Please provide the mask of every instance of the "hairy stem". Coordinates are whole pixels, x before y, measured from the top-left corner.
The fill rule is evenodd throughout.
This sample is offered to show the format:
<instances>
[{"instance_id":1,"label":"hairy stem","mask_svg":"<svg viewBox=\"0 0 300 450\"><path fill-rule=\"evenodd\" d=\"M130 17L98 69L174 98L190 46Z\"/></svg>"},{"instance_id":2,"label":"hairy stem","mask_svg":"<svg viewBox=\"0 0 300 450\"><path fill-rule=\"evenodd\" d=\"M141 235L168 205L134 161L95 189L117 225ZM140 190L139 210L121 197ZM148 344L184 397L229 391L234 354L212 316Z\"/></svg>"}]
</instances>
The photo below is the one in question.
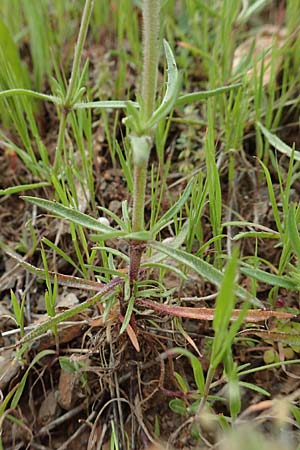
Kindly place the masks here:
<instances>
[{"instance_id":1,"label":"hairy stem","mask_svg":"<svg viewBox=\"0 0 300 450\"><path fill-rule=\"evenodd\" d=\"M159 52L159 41L160 19L160 0L143 0L143 27L144 25L143 42L144 56L143 63L142 86L141 90L144 112L144 119L146 120L150 118L154 110L157 81L157 71Z\"/></svg>"},{"instance_id":2,"label":"hairy stem","mask_svg":"<svg viewBox=\"0 0 300 450\"><path fill-rule=\"evenodd\" d=\"M145 193L146 184L147 168L147 162L140 165L135 164L134 169L134 193L137 193L139 195L134 195L133 202L133 208L132 229L133 232L137 232L143 230L144 226L144 215Z\"/></svg>"},{"instance_id":3,"label":"hairy stem","mask_svg":"<svg viewBox=\"0 0 300 450\"><path fill-rule=\"evenodd\" d=\"M143 67L141 88L142 110L143 120L146 121L150 118L154 111L157 81L157 74L159 51L160 5L162 0L143 0L143 47L144 51L143 60ZM151 140L148 135L144 140L140 138L141 149L134 149L134 181L133 204L132 232L137 232L142 231L144 227L144 217L145 197L147 170L148 161L151 145ZM132 283L137 278L140 266L141 257L144 246L135 241L131 243L130 258L130 279Z\"/></svg>"}]
</instances>

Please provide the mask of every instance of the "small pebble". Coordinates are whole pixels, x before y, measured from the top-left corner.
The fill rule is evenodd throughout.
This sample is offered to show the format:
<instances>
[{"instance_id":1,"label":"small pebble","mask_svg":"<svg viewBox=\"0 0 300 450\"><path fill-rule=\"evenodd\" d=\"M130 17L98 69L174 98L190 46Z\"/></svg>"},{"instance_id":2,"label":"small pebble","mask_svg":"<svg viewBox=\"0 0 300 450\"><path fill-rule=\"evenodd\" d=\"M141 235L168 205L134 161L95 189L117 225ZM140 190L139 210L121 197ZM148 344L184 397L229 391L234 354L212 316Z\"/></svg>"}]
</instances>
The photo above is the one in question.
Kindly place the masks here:
<instances>
[{"instance_id":1,"label":"small pebble","mask_svg":"<svg viewBox=\"0 0 300 450\"><path fill-rule=\"evenodd\" d=\"M105 217L100 217L96 220L98 220L98 222L105 226L110 226L109 220Z\"/></svg>"}]
</instances>

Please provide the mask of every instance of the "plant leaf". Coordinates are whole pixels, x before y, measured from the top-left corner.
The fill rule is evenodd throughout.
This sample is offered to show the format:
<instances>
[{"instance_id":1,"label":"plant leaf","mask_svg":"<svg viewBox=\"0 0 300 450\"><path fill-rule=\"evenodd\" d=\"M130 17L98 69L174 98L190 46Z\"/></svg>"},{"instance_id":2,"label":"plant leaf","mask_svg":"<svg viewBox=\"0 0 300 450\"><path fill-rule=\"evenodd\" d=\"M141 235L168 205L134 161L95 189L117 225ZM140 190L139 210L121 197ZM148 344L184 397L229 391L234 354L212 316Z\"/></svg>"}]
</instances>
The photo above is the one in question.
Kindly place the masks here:
<instances>
[{"instance_id":1,"label":"plant leaf","mask_svg":"<svg viewBox=\"0 0 300 450\"><path fill-rule=\"evenodd\" d=\"M58 105L60 105L62 102L60 98L50 95L45 94L27 89L19 88L15 89L10 89L2 91L0 91L0 98L3 97L20 96L26 96L34 98L45 101L48 101Z\"/></svg>"},{"instance_id":2,"label":"plant leaf","mask_svg":"<svg viewBox=\"0 0 300 450\"><path fill-rule=\"evenodd\" d=\"M92 280L88 280L73 276L48 271L48 274L51 281L55 281L55 277L60 285L91 291L100 292L103 288L106 285ZM0 240L0 248L8 255L12 258L29 272L34 274L43 279L46 279L46 274L45 270L37 268L26 261L17 253L12 250L7 246Z\"/></svg>"},{"instance_id":3,"label":"plant leaf","mask_svg":"<svg viewBox=\"0 0 300 450\"><path fill-rule=\"evenodd\" d=\"M35 197L23 196L23 199L32 203L42 208L74 223L99 232L104 233L110 233L115 231L113 228L102 224L96 219L89 216L70 207L67 207L59 203Z\"/></svg>"},{"instance_id":4,"label":"plant leaf","mask_svg":"<svg viewBox=\"0 0 300 450\"><path fill-rule=\"evenodd\" d=\"M235 241L236 241L240 239L249 238L264 239L268 238L273 239L278 239L280 238L280 234L278 232L254 231L244 231L246 232L241 232L235 235L232 240Z\"/></svg>"},{"instance_id":5,"label":"plant leaf","mask_svg":"<svg viewBox=\"0 0 300 450\"><path fill-rule=\"evenodd\" d=\"M135 302L135 298L133 295L129 300L126 312L124 319L122 319L122 326L120 330L120 334L122 334L125 330L130 321L131 317L131 316Z\"/></svg>"},{"instance_id":6,"label":"plant leaf","mask_svg":"<svg viewBox=\"0 0 300 450\"><path fill-rule=\"evenodd\" d=\"M129 239L138 240L147 240L152 239L152 235L150 232L146 231L128 233L120 230L115 230L114 228L102 224L96 219L73 208L65 206L59 203L35 197L23 196L22 198L56 215L75 224L97 231L101 234L91 236L92 239L96 241L122 237L124 239L131 240Z\"/></svg>"},{"instance_id":7,"label":"plant leaf","mask_svg":"<svg viewBox=\"0 0 300 450\"><path fill-rule=\"evenodd\" d=\"M167 62L167 87L165 95L160 105L154 112L149 120L145 125L145 129L151 129L155 125L170 112L176 101L179 89L180 81L175 58L172 51L170 46L166 40L163 41L164 46L165 54Z\"/></svg>"},{"instance_id":8,"label":"plant leaf","mask_svg":"<svg viewBox=\"0 0 300 450\"><path fill-rule=\"evenodd\" d=\"M126 331L129 338L132 344L137 352L140 352L140 346L138 341L137 336L129 322L126 327ZM123 325L125 319L120 314L119 318Z\"/></svg>"},{"instance_id":9,"label":"plant leaf","mask_svg":"<svg viewBox=\"0 0 300 450\"><path fill-rule=\"evenodd\" d=\"M261 165L264 171L267 183L269 195L273 213L277 228L282 238L284 237L281 221L279 212L277 204L276 197L274 191L273 184L270 173L267 167L263 162L259 160L259 162Z\"/></svg>"},{"instance_id":10,"label":"plant leaf","mask_svg":"<svg viewBox=\"0 0 300 450\"><path fill-rule=\"evenodd\" d=\"M151 230L153 235L157 234L161 229L165 227L168 223L181 209L188 199L192 189L193 185L193 180L191 180L187 185L185 189L180 197L174 205L161 217Z\"/></svg>"},{"instance_id":11,"label":"plant leaf","mask_svg":"<svg viewBox=\"0 0 300 450\"><path fill-rule=\"evenodd\" d=\"M205 388L205 383L204 376L201 363L196 356L194 356L191 352L186 349L178 347L176 347L166 351L164 354L166 356L170 356L176 354L182 355L187 357L189 359L192 366L195 380L198 389L201 394L203 395Z\"/></svg>"},{"instance_id":12,"label":"plant leaf","mask_svg":"<svg viewBox=\"0 0 300 450\"><path fill-rule=\"evenodd\" d=\"M255 268L249 265L245 265L245 263L242 263L242 267L240 269L241 273L245 275L267 284L274 286L282 287L288 289L295 289L299 290L299 287L296 282L283 276L278 276L262 270L258 268Z\"/></svg>"},{"instance_id":13,"label":"plant leaf","mask_svg":"<svg viewBox=\"0 0 300 450\"><path fill-rule=\"evenodd\" d=\"M0 196L3 195L9 195L21 192L28 190L36 189L42 187L48 186L51 184L48 182L40 182L36 183L22 185L14 186L4 189L0 189Z\"/></svg>"},{"instance_id":14,"label":"plant leaf","mask_svg":"<svg viewBox=\"0 0 300 450\"><path fill-rule=\"evenodd\" d=\"M123 283L122 279L118 278L115 278L105 285L103 285L101 290L95 295L87 300L67 310L60 313L46 321L24 336L18 343L18 345L22 345L32 341L55 327L59 324L69 319L84 310L92 306L104 296L112 291L119 285Z\"/></svg>"},{"instance_id":15,"label":"plant leaf","mask_svg":"<svg viewBox=\"0 0 300 450\"><path fill-rule=\"evenodd\" d=\"M174 248L179 248L184 242L186 238L189 228L189 220L187 220L182 227L178 235L168 239L168 246ZM147 266L149 264L155 264L167 258L167 255L161 252L159 252L147 258L143 259L142 264L143 266Z\"/></svg>"},{"instance_id":16,"label":"plant leaf","mask_svg":"<svg viewBox=\"0 0 300 450\"><path fill-rule=\"evenodd\" d=\"M21 381L12 399L11 404L11 408L16 408L25 387L26 382L30 371L33 366L43 358L46 356L55 354L55 350L43 350L35 356L30 365L23 376Z\"/></svg>"},{"instance_id":17,"label":"plant leaf","mask_svg":"<svg viewBox=\"0 0 300 450\"><path fill-rule=\"evenodd\" d=\"M175 104L176 106L180 106L191 103L198 102L205 100L210 97L216 96L225 93L242 86L242 83L238 83L232 85L220 87L212 90L202 91L200 91L183 95L178 98Z\"/></svg>"},{"instance_id":18,"label":"plant leaf","mask_svg":"<svg viewBox=\"0 0 300 450\"><path fill-rule=\"evenodd\" d=\"M259 337L267 341L280 342L286 344L290 346L300 346L300 337L299 333L289 333L285 332L268 330L252 329L244 329L246 330L242 330L239 334L246 335L254 335Z\"/></svg>"},{"instance_id":19,"label":"plant leaf","mask_svg":"<svg viewBox=\"0 0 300 450\"><path fill-rule=\"evenodd\" d=\"M158 242L149 242L149 246L161 252L166 254L172 258L183 264L187 266L204 278L208 280L220 288L223 278L223 273L205 261L182 250L176 249ZM259 307L263 308L263 304L256 298L249 293L244 289L242 287L238 286L236 290L236 294L243 299L248 300L252 303Z\"/></svg>"},{"instance_id":20,"label":"plant leaf","mask_svg":"<svg viewBox=\"0 0 300 450\"><path fill-rule=\"evenodd\" d=\"M244 387L244 388L252 390L261 394L265 396L270 397L271 395L269 392L259 386L254 385L254 384L242 381L239 381L239 386Z\"/></svg>"},{"instance_id":21,"label":"plant leaf","mask_svg":"<svg viewBox=\"0 0 300 450\"><path fill-rule=\"evenodd\" d=\"M15 43L9 30L0 17L0 56L1 68L4 60L10 67L18 84L22 85L27 78L24 67L22 66L20 57L18 49ZM5 74L3 69L0 74L0 78L1 82L5 79Z\"/></svg>"},{"instance_id":22,"label":"plant leaf","mask_svg":"<svg viewBox=\"0 0 300 450\"><path fill-rule=\"evenodd\" d=\"M277 150L286 155L290 157L291 157L292 153L293 153L293 149L285 143L277 136L269 131L259 122L256 123L269 143L271 145ZM300 161L300 152L295 150L294 151L294 159Z\"/></svg>"},{"instance_id":23,"label":"plant leaf","mask_svg":"<svg viewBox=\"0 0 300 450\"><path fill-rule=\"evenodd\" d=\"M288 212L287 225L287 232L294 251L299 259L300 259L300 239L296 221L296 217L295 206L291 204Z\"/></svg>"},{"instance_id":24,"label":"plant leaf","mask_svg":"<svg viewBox=\"0 0 300 450\"><path fill-rule=\"evenodd\" d=\"M79 102L74 104L72 108L73 109L114 109L121 108L125 109L128 108L128 104L130 104L136 108L139 108L139 104L135 102L130 101L109 100L108 101L104 101L84 102Z\"/></svg>"}]
</instances>

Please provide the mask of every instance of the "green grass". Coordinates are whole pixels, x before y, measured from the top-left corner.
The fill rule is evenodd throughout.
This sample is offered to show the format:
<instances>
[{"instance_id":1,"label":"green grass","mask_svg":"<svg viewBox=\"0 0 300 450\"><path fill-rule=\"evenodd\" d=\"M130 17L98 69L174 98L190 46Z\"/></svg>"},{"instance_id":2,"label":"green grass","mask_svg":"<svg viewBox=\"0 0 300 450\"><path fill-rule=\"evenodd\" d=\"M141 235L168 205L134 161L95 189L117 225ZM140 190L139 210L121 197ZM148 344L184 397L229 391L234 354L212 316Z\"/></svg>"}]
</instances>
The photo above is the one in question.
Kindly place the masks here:
<instances>
[{"instance_id":1,"label":"green grass","mask_svg":"<svg viewBox=\"0 0 300 450\"><path fill-rule=\"evenodd\" d=\"M280 367L265 364L262 350L257 363L247 351L254 346L277 350L280 320L269 325L274 340L257 335L255 339L240 340L239 330L247 328L243 321L248 308L277 309L279 298L284 298L282 309L297 315L299 311L300 210L296 195L299 182L299 145L297 123L299 115L299 39L297 14L300 9L300 0L288 0L282 10L268 1L214 0L163 1L159 15L154 8L156 1L146 11L147 1L76 1L69 5L59 0L1 0L0 41L0 135L3 160L12 153L22 168L0 187L0 195L9 210L15 201L25 202L28 215L36 207L39 215L32 225L24 216L17 231L9 240L10 251L1 237L1 250L44 281L46 324L37 326L27 337L29 297L13 289L9 295L12 315L20 331L23 357L28 367L18 386L8 389L0 411L6 421L19 421L15 408L22 403L29 372L46 353L37 353L28 341L37 340L48 330L55 334L58 351L61 324L97 303L101 303L107 334L102 353L113 364L121 348L125 359L138 359L140 354L153 359L151 339L169 335L168 348L160 342L156 355L157 367L163 367L166 356L173 361L173 396L169 409L186 421L195 444L207 438L201 416L207 411L218 432L233 428L243 417L243 390L255 391L260 400L277 397L269 388L256 382L251 373ZM127 391L122 381L130 372L116 371L106 386L113 416L107 416L106 424L111 448L131 448L138 443L137 423L149 435L142 416L143 392L142 376L135 368L131 375L139 385L139 392ZM142 307L139 298L160 302L166 318L175 306L186 306L184 298L190 298L194 307L199 298L211 295L217 299L201 306L215 307L215 314L201 341L188 321L176 317L163 324L157 313ZM70 287L100 291L97 295L69 310L58 313L56 307L63 281ZM255 37L259 42L262 25L277 23L286 29L284 39L269 39L260 53L255 53ZM126 401L132 406L131 433L120 426ZM238 66L233 70L236 48L248 39L249 44ZM299 410L291 398L288 407L295 423L299 422ZM279 344L290 349L293 331L287 331ZM235 322L230 321L233 308L240 308L241 314ZM169 430L170 446L176 437L175 429ZM111 210L111 200L117 200L119 206L116 211ZM156 416L152 431L162 428ZM144 41L141 29L142 15L145 23ZM67 279L61 277L59 267L68 273ZM147 42L147 23L153 29ZM25 254L25 261L13 251L18 250ZM17 196L26 191L31 194L21 199ZM134 414L135 400L141 409ZM148 341L143 332L152 334ZM249 354L243 362L239 356Z\"/></svg>"}]
</instances>

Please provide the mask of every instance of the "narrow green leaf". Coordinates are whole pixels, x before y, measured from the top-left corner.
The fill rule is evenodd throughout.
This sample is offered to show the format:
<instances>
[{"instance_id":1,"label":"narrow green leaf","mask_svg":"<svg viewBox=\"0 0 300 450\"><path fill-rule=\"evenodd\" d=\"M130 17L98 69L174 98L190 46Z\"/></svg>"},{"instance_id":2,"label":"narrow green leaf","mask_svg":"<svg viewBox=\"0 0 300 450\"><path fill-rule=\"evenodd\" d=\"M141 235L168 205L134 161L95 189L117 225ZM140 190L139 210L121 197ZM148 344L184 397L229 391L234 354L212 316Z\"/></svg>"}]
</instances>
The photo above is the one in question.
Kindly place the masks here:
<instances>
[{"instance_id":1,"label":"narrow green leaf","mask_svg":"<svg viewBox=\"0 0 300 450\"><path fill-rule=\"evenodd\" d=\"M6 394L3 400L0 405L0 418L2 417L11 399L17 390L19 386L19 384L16 384L12 389L11 391ZM0 437L0 444L1 444L1 435ZM0 449L1 449L1 445L0 445Z\"/></svg>"},{"instance_id":2,"label":"narrow green leaf","mask_svg":"<svg viewBox=\"0 0 300 450\"><path fill-rule=\"evenodd\" d=\"M191 352L186 349L178 347L176 347L167 351L168 354L177 354L185 356L189 359L192 366L195 380L197 387L198 388L200 393L203 394L204 392L205 386L205 382L201 363L196 356L194 356Z\"/></svg>"},{"instance_id":3,"label":"narrow green leaf","mask_svg":"<svg viewBox=\"0 0 300 450\"><path fill-rule=\"evenodd\" d=\"M109 253L113 254L113 255L118 257L125 261L127 263L129 263L129 257L120 251L116 249L110 247L102 246L96 246L92 248L100 251L105 251Z\"/></svg>"},{"instance_id":4,"label":"narrow green leaf","mask_svg":"<svg viewBox=\"0 0 300 450\"><path fill-rule=\"evenodd\" d=\"M14 194L28 190L36 189L42 187L48 186L51 184L48 182L38 182L40 183L35 183L22 185L14 186L4 189L0 189L0 195L10 195Z\"/></svg>"},{"instance_id":5,"label":"narrow green leaf","mask_svg":"<svg viewBox=\"0 0 300 450\"><path fill-rule=\"evenodd\" d=\"M257 228L257 229L271 233L276 233L276 231L275 231L270 228L260 224L252 222L244 221L227 221L229 222L224 222L222 223L222 227L232 226L239 227L248 227Z\"/></svg>"},{"instance_id":6,"label":"narrow green leaf","mask_svg":"<svg viewBox=\"0 0 300 450\"><path fill-rule=\"evenodd\" d=\"M187 236L189 229L189 220L187 220L184 224L179 233L178 235L171 238L168 238L168 246L172 247L173 248L179 248L184 242ZM143 263L148 264L154 264L160 262L165 259L166 259L166 255L161 252L159 252L144 260Z\"/></svg>"},{"instance_id":7,"label":"narrow green leaf","mask_svg":"<svg viewBox=\"0 0 300 450\"><path fill-rule=\"evenodd\" d=\"M15 96L25 96L34 98L45 101L51 102L60 106L62 102L60 98L54 96L41 93L30 90L28 89L18 88L16 89L10 89L2 91L0 91L0 98Z\"/></svg>"},{"instance_id":8,"label":"narrow green leaf","mask_svg":"<svg viewBox=\"0 0 300 450\"><path fill-rule=\"evenodd\" d=\"M267 364L262 366L260 365L256 367L245 370L240 372L238 376L243 377L252 373L255 373L260 371L269 370L275 368L279 368L283 366L284 365L288 365L295 364L299 365L300 363L300 359L293 359L295 360L290 360L275 362L276 363Z\"/></svg>"},{"instance_id":9,"label":"narrow green leaf","mask_svg":"<svg viewBox=\"0 0 300 450\"><path fill-rule=\"evenodd\" d=\"M243 83L238 83L229 86L225 86L211 90L205 91L200 91L193 93L183 95L178 98L175 104L176 106L180 106L191 103L202 101L208 99L206 98L217 96L235 89L241 87Z\"/></svg>"},{"instance_id":10,"label":"narrow green leaf","mask_svg":"<svg viewBox=\"0 0 300 450\"><path fill-rule=\"evenodd\" d=\"M158 269L162 269L166 271L171 271L177 274L180 278L184 280L188 280L188 278L186 274L182 271L176 267L171 265L160 263L150 263L146 261L147 262L142 263L141 266L142 267L152 267Z\"/></svg>"},{"instance_id":11,"label":"narrow green leaf","mask_svg":"<svg viewBox=\"0 0 300 450\"><path fill-rule=\"evenodd\" d=\"M129 101L123 101L111 100L109 101L105 101L83 102L79 102L74 104L72 108L73 109L117 109L121 108L124 109L128 108ZM130 104L136 108L139 108L139 104L131 101Z\"/></svg>"},{"instance_id":12,"label":"narrow green leaf","mask_svg":"<svg viewBox=\"0 0 300 450\"><path fill-rule=\"evenodd\" d=\"M24 79L24 68L21 63L21 59L20 58L18 49L11 34L9 30L1 18L0 19L0 61L5 60L6 64L10 67L15 77L18 84L23 83ZM0 80L3 75L5 80L5 74L0 72Z\"/></svg>"},{"instance_id":13,"label":"narrow green leaf","mask_svg":"<svg viewBox=\"0 0 300 450\"><path fill-rule=\"evenodd\" d=\"M240 269L241 273L245 275L267 284L274 286L282 287L287 289L291 289L298 290L297 283L292 280L282 276L275 275L257 268L251 266L241 262L242 266Z\"/></svg>"},{"instance_id":14,"label":"narrow green leaf","mask_svg":"<svg viewBox=\"0 0 300 450\"><path fill-rule=\"evenodd\" d=\"M296 221L296 214L295 207L294 205L290 205L288 213L287 224L287 232L294 251L299 259L300 259L300 239Z\"/></svg>"},{"instance_id":15,"label":"narrow green leaf","mask_svg":"<svg viewBox=\"0 0 300 450\"><path fill-rule=\"evenodd\" d=\"M290 411L293 415L295 419L298 426L299 428L300 424L300 411L299 407L293 404L289 404L289 409Z\"/></svg>"},{"instance_id":16,"label":"narrow green leaf","mask_svg":"<svg viewBox=\"0 0 300 450\"><path fill-rule=\"evenodd\" d=\"M79 267L73 260L70 256L57 246L45 237L43 238L42 239L42 243L44 243L55 252L64 259L67 263L71 265L82 275L84 275Z\"/></svg>"},{"instance_id":17,"label":"narrow green leaf","mask_svg":"<svg viewBox=\"0 0 300 450\"><path fill-rule=\"evenodd\" d=\"M55 350L43 350L35 356L30 365L23 376L21 381L12 399L11 404L11 408L15 409L19 402L21 396L24 390L27 379L30 371L33 366L43 358L46 356L55 354Z\"/></svg>"},{"instance_id":18,"label":"narrow green leaf","mask_svg":"<svg viewBox=\"0 0 300 450\"><path fill-rule=\"evenodd\" d=\"M151 129L155 125L170 112L174 105L176 101L178 94L180 82L179 74L177 68L176 61L170 46L166 40L163 40L164 47L167 63L167 87L165 95L159 107L156 109L151 117L144 127L146 129Z\"/></svg>"},{"instance_id":19,"label":"narrow green leaf","mask_svg":"<svg viewBox=\"0 0 300 450\"><path fill-rule=\"evenodd\" d=\"M189 388L186 382L183 378L178 372L174 371L174 376L179 386L182 391L182 392L186 394L189 390Z\"/></svg>"},{"instance_id":20,"label":"narrow green leaf","mask_svg":"<svg viewBox=\"0 0 300 450\"><path fill-rule=\"evenodd\" d=\"M99 206L98 209L103 212L105 213L119 225L121 229L122 230L127 232L126 225L117 215L108 209L104 207Z\"/></svg>"},{"instance_id":21,"label":"narrow green leaf","mask_svg":"<svg viewBox=\"0 0 300 450\"><path fill-rule=\"evenodd\" d=\"M281 236L283 236L283 233L281 221L279 212L275 195L274 191L273 184L270 173L268 169L265 164L261 161L259 161L264 171L268 187L268 190L273 213L277 228Z\"/></svg>"},{"instance_id":22,"label":"narrow green leaf","mask_svg":"<svg viewBox=\"0 0 300 450\"><path fill-rule=\"evenodd\" d=\"M122 238L122 240L133 240L148 241L152 239L153 239L152 233L148 231L132 232L129 233L124 231L115 230L115 231L103 233L104 234L95 234L97 235L91 234L90 236L91 240L95 242L101 242L108 239L118 238Z\"/></svg>"},{"instance_id":23,"label":"narrow green leaf","mask_svg":"<svg viewBox=\"0 0 300 450\"><path fill-rule=\"evenodd\" d=\"M160 230L166 226L169 222L182 208L187 201L190 195L193 185L193 180L191 180L187 185L185 189L180 197L174 205L162 216L154 226L151 231L152 231L153 235L157 234Z\"/></svg>"},{"instance_id":24,"label":"narrow green leaf","mask_svg":"<svg viewBox=\"0 0 300 450\"><path fill-rule=\"evenodd\" d=\"M61 217L72 222L72 223L86 227L86 228L98 231L104 234L113 232L117 231L111 227L101 224L98 220L87 215L70 207L67 207L59 203L35 197L23 196L22 198L27 201L31 202L39 207L44 209Z\"/></svg>"},{"instance_id":25,"label":"narrow green leaf","mask_svg":"<svg viewBox=\"0 0 300 450\"><path fill-rule=\"evenodd\" d=\"M158 251L163 253L183 264L193 270L201 276L214 284L219 287L221 286L223 278L223 273L210 264L203 260L182 250L176 249L158 242L149 242L149 246L150 246ZM250 300L252 304L254 304L261 308L265 309L264 308L263 304L244 289L238 285L236 293L239 297L245 300Z\"/></svg>"},{"instance_id":26,"label":"narrow green leaf","mask_svg":"<svg viewBox=\"0 0 300 450\"><path fill-rule=\"evenodd\" d=\"M267 239L265 238L274 239L278 239L280 238L280 234L276 232L255 231L254 231L248 231L244 232L241 232L237 234L233 237L233 241L236 241L240 239L248 238Z\"/></svg>"},{"instance_id":27,"label":"narrow green leaf","mask_svg":"<svg viewBox=\"0 0 300 450\"><path fill-rule=\"evenodd\" d=\"M204 394L205 387L205 383L204 376L201 363L196 357L192 357L194 358L191 358L191 362L193 370L194 378L198 389L201 394Z\"/></svg>"},{"instance_id":28,"label":"narrow green leaf","mask_svg":"<svg viewBox=\"0 0 300 450\"><path fill-rule=\"evenodd\" d=\"M90 280L68 275L66 275L49 271L48 274L51 281L54 281L57 276L58 284L62 285L89 291L102 291L104 285L96 281ZM12 258L25 269L29 272L34 274L39 277L45 280L46 278L45 270L37 268L24 260L22 256L12 250L5 244L0 239L0 248L8 255Z\"/></svg>"},{"instance_id":29,"label":"narrow green leaf","mask_svg":"<svg viewBox=\"0 0 300 450\"><path fill-rule=\"evenodd\" d=\"M130 321L135 301L135 297L133 295L129 300L125 316L122 326L120 330L120 335L125 331Z\"/></svg>"},{"instance_id":30,"label":"narrow green leaf","mask_svg":"<svg viewBox=\"0 0 300 450\"><path fill-rule=\"evenodd\" d=\"M237 269L237 265L238 261L236 253L229 261L227 264L223 278L219 293L217 297L214 316L213 320L214 338L212 351L210 364L213 369L216 369L226 351L225 342L229 333L229 326L235 302L236 285L235 280Z\"/></svg>"},{"instance_id":31,"label":"narrow green leaf","mask_svg":"<svg viewBox=\"0 0 300 450\"><path fill-rule=\"evenodd\" d=\"M42 335L55 327L61 323L68 320L72 317L84 310L92 306L103 297L107 294L111 293L117 286L123 283L123 279L122 281L121 278L115 278L105 285L102 285L102 289L97 294L85 301L76 306L71 308L56 315L35 328L35 329L27 334L20 340L18 344L21 345L28 343L38 338Z\"/></svg>"},{"instance_id":32,"label":"narrow green leaf","mask_svg":"<svg viewBox=\"0 0 300 450\"><path fill-rule=\"evenodd\" d=\"M275 149L288 156L291 157L292 153L293 153L293 149L281 140L280 138L269 131L259 122L256 123L266 138L270 145L272 145ZM294 159L300 161L300 152L295 150L294 151Z\"/></svg>"},{"instance_id":33,"label":"narrow green leaf","mask_svg":"<svg viewBox=\"0 0 300 450\"><path fill-rule=\"evenodd\" d=\"M181 399L176 399L178 398L170 400L169 405L170 408L174 413L179 414L185 416L187 413L187 408L184 401Z\"/></svg>"}]
</instances>

